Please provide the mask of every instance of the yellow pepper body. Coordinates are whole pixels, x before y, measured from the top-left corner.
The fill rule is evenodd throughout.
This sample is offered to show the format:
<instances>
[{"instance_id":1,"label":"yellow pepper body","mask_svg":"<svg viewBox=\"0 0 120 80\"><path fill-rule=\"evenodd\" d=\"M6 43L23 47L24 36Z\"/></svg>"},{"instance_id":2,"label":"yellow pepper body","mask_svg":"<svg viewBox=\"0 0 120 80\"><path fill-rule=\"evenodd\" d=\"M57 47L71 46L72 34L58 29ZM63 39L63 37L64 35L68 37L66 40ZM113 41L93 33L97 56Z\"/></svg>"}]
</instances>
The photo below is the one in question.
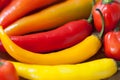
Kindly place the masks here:
<instances>
[{"instance_id":1,"label":"yellow pepper body","mask_svg":"<svg viewBox=\"0 0 120 80\"><path fill-rule=\"evenodd\" d=\"M100 59L92 61L76 64L70 65L53 65L55 66L41 65L27 64L16 62L12 62L14 65L19 75L20 76L24 77L24 78L32 80L99 80L111 77L111 76L117 72L117 68L116 63L113 59L107 58L102 58L104 59Z\"/></svg>"},{"instance_id":2,"label":"yellow pepper body","mask_svg":"<svg viewBox=\"0 0 120 80\"><path fill-rule=\"evenodd\" d=\"M10 55L17 60L21 62L29 63L38 64L48 64L46 65L51 64L49 65L56 64L69 64L81 62L86 60L96 54L98 50L99 50L101 46L101 42L97 36L93 35L90 36L86 38L86 39L79 43L69 48L55 52L53 52L45 54L31 52L20 47L10 40L10 39L3 31L2 27L0 27L0 35L1 41L4 47L8 53Z\"/></svg>"},{"instance_id":3,"label":"yellow pepper body","mask_svg":"<svg viewBox=\"0 0 120 80\"><path fill-rule=\"evenodd\" d=\"M35 14L22 18L9 26L5 29L5 32L9 35L20 35L31 32L46 30L52 29L62 25L70 21L76 20L79 19L88 18L89 15L91 11L92 7L92 0L66 0L58 4L56 4L45 9L44 9L41 11Z\"/></svg>"}]
</instances>

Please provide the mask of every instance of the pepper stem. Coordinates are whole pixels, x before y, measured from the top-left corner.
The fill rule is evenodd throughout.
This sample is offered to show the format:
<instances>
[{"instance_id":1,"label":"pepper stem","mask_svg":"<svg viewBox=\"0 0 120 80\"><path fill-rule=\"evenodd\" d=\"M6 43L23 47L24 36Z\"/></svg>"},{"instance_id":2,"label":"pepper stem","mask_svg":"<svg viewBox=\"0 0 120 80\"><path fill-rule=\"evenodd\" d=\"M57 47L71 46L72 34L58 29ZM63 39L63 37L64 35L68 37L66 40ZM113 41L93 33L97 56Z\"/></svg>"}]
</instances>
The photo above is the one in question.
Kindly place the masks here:
<instances>
[{"instance_id":1,"label":"pepper stem","mask_svg":"<svg viewBox=\"0 0 120 80\"><path fill-rule=\"evenodd\" d=\"M93 0L92 4L95 5L96 4L96 0Z\"/></svg>"},{"instance_id":2,"label":"pepper stem","mask_svg":"<svg viewBox=\"0 0 120 80\"><path fill-rule=\"evenodd\" d=\"M92 17L92 13L91 13L87 21L89 22L87 23L91 23L93 19Z\"/></svg>"},{"instance_id":3,"label":"pepper stem","mask_svg":"<svg viewBox=\"0 0 120 80\"><path fill-rule=\"evenodd\" d=\"M4 65L3 64L3 62L0 62L0 66Z\"/></svg>"},{"instance_id":4,"label":"pepper stem","mask_svg":"<svg viewBox=\"0 0 120 80\"><path fill-rule=\"evenodd\" d=\"M92 16L92 9L89 17L87 21L89 22L87 23L91 23L93 19ZM95 4L95 0L93 0L92 3L92 8Z\"/></svg>"},{"instance_id":5,"label":"pepper stem","mask_svg":"<svg viewBox=\"0 0 120 80\"><path fill-rule=\"evenodd\" d=\"M104 4L108 4L113 2L115 0L102 0L103 5Z\"/></svg>"},{"instance_id":6,"label":"pepper stem","mask_svg":"<svg viewBox=\"0 0 120 80\"><path fill-rule=\"evenodd\" d=\"M116 61L118 69L119 71L120 69L120 61Z\"/></svg>"},{"instance_id":7,"label":"pepper stem","mask_svg":"<svg viewBox=\"0 0 120 80\"><path fill-rule=\"evenodd\" d=\"M99 38L101 39L103 35L105 26L105 22L104 17L101 11L99 10L101 9L97 9L95 10L99 12L102 19L102 28L99 34Z\"/></svg>"},{"instance_id":8,"label":"pepper stem","mask_svg":"<svg viewBox=\"0 0 120 80\"><path fill-rule=\"evenodd\" d=\"M120 31L120 21L119 21L116 28L115 27L114 31Z\"/></svg>"}]
</instances>

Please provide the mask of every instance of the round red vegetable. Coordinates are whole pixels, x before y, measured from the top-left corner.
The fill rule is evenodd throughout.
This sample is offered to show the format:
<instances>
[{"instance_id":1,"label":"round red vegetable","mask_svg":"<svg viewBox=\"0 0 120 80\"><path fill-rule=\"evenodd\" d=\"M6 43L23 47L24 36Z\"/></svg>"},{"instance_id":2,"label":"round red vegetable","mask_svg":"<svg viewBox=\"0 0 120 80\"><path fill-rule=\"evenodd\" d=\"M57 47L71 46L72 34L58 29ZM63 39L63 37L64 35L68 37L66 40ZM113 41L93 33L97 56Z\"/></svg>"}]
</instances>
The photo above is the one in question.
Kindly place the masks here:
<instances>
[{"instance_id":1,"label":"round red vegetable","mask_svg":"<svg viewBox=\"0 0 120 80\"><path fill-rule=\"evenodd\" d=\"M102 27L101 17L100 16L98 11L96 11L96 9L100 9L100 10L102 13L105 19L105 32L104 30L105 33L110 31L114 29L115 28L117 24L120 19L120 1L118 0L100 0L99 2L94 5L96 6L94 6L92 11L94 23L96 30L100 32Z\"/></svg>"},{"instance_id":2,"label":"round red vegetable","mask_svg":"<svg viewBox=\"0 0 120 80\"><path fill-rule=\"evenodd\" d=\"M19 78L17 74L16 70L14 66L11 62L4 60L0 60L0 80L19 80Z\"/></svg>"},{"instance_id":3,"label":"round red vegetable","mask_svg":"<svg viewBox=\"0 0 120 80\"><path fill-rule=\"evenodd\" d=\"M113 58L117 60L120 60L120 31L116 32L112 31L114 32L109 32L105 35L104 40L104 47L105 53L107 57Z\"/></svg>"}]
</instances>

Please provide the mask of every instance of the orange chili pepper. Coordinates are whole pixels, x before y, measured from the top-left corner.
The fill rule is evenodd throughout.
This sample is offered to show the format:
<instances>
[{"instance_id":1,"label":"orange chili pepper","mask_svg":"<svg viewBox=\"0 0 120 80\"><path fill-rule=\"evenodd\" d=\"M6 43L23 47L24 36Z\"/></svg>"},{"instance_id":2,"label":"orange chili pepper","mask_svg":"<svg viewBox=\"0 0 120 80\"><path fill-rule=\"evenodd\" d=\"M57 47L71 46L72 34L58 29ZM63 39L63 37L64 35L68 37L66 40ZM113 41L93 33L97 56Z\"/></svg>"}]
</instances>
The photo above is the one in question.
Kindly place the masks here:
<instances>
[{"instance_id":1,"label":"orange chili pepper","mask_svg":"<svg viewBox=\"0 0 120 80\"><path fill-rule=\"evenodd\" d=\"M9 26L6 29L5 27L5 32L9 35L18 35L27 34L25 33L40 31L52 29L62 25L68 22L79 19L88 18L88 17L90 14L92 7L92 0L68 0L63 2L62 2L58 4L56 4L45 9L35 14L22 18Z\"/></svg>"},{"instance_id":2,"label":"orange chili pepper","mask_svg":"<svg viewBox=\"0 0 120 80\"><path fill-rule=\"evenodd\" d=\"M61 1L59 0L33 0L35 1L31 0L12 0L12 2L3 10L2 11L0 14L0 25L2 25L4 29L6 27L18 19L22 17L27 14L33 10L40 8L42 8L56 2Z\"/></svg>"}]
</instances>

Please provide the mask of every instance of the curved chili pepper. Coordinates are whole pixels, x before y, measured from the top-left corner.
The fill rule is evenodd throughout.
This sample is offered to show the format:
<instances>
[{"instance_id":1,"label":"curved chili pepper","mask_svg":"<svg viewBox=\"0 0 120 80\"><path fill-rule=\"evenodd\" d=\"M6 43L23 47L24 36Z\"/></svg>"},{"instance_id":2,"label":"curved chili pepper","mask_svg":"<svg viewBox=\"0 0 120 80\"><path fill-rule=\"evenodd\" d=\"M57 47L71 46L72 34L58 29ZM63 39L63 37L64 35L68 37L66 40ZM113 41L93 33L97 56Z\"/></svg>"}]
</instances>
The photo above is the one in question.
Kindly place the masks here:
<instances>
[{"instance_id":1,"label":"curved chili pepper","mask_svg":"<svg viewBox=\"0 0 120 80\"><path fill-rule=\"evenodd\" d=\"M70 65L69 64L67 65L53 65L55 66L42 65L28 64L17 62L12 62L14 65L17 71L19 76L26 78L28 80L100 80L108 78L114 75L117 71L117 64L114 59L108 58L104 58L96 60L83 63L74 64Z\"/></svg>"},{"instance_id":2,"label":"curved chili pepper","mask_svg":"<svg viewBox=\"0 0 120 80\"><path fill-rule=\"evenodd\" d=\"M104 33L108 32L112 30L116 27L117 24L120 19L120 4L119 0L100 0L93 8L93 17L95 28L98 30L96 31L101 31L102 25L101 18L99 14L96 10L96 9L100 9L105 19L105 29Z\"/></svg>"},{"instance_id":3,"label":"curved chili pepper","mask_svg":"<svg viewBox=\"0 0 120 80\"><path fill-rule=\"evenodd\" d=\"M116 32L113 31L111 32L106 33L106 34L104 38L104 48L106 56L109 57L113 58L117 60L120 60L120 31Z\"/></svg>"},{"instance_id":4,"label":"curved chili pepper","mask_svg":"<svg viewBox=\"0 0 120 80\"><path fill-rule=\"evenodd\" d=\"M40 8L42 8L56 2L61 1L59 0L33 0L35 1L31 0L12 0L12 1L5 9L4 8L0 14L0 25L2 25L4 29L6 27L18 19L22 17L27 14L33 10Z\"/></svg>"},{"instance_id":5,"label":"curved chili pepper","mask_svg":"<svg viewBox=\"0 0 120 80\"><path fill-rule=\"evenodd\" d=\"M42 32L34 34L32 34L21 36L11 36L11 39L18 45L25 49L35 52L47 52L54 51L66 48L72 46L76 44L84 39L92 33L92 25L88 23L88 21L84 19L82 20L74 21L67 23L64 25L60 27L46 32ZM3 53L4 49L2 45L2 43L0 43L0 51L2 51Z\"/></svg>"},{"instance_id":6,"label":"curved chili pepper","mask_svg":"<svg viewBox=\"0 0 120 80\"><path fill-rule=\"evenodd\" d=\"M1 26L0 29L0 36L2 43L4 47L7 51L9 55L10 55L17 60L21 62L36 64L44 64L48 65L51 64L49 65L58 64L71 64L81 62L86 60L97 53L97 52L100 48L101 46L101 42L97 36L93 35L92 35L88 37L84 40L73 46L66 49L55 52L52 52L47 54L35 53L24 49L15 44L8 36L3 30Z\"/></svg>"},{"instance_id":7,"label":"curved chili pepper","mask_svg":"<svg viewBox=\"0 0 120 80\"><path fill-rule=\"evenodd\" d=\"M6 60L0 60L0 80L19 80L19 78L17 74L16 70L13 64L10 62Z\"/></svg>"},{"instance_id":8,"label":"curved chili pepper","mask_svg":"<svg viewBox=\"0 0 120 80\"><path fill-rule=\"evenodd\" d=\"M8 5L12 0L0 0L0 11Z\"/></svg>"},{"instance_id":9,"label":"curved chili pepper","mask_svg":"<svg viewBox=\"0 0 120 80\"><path fill-rule=\"evenodd\" d=\"M92 7L92 0L67 0L65 1L54 5L42 10L42 11L39 12L25 17L20 19L6 28L4 29L7 34L10 35L20 35L32 32L47 30L55 28L64 24L71 21L85 18L89 18L88 17L91 11Z\"/></svg>"}]
</instances>

